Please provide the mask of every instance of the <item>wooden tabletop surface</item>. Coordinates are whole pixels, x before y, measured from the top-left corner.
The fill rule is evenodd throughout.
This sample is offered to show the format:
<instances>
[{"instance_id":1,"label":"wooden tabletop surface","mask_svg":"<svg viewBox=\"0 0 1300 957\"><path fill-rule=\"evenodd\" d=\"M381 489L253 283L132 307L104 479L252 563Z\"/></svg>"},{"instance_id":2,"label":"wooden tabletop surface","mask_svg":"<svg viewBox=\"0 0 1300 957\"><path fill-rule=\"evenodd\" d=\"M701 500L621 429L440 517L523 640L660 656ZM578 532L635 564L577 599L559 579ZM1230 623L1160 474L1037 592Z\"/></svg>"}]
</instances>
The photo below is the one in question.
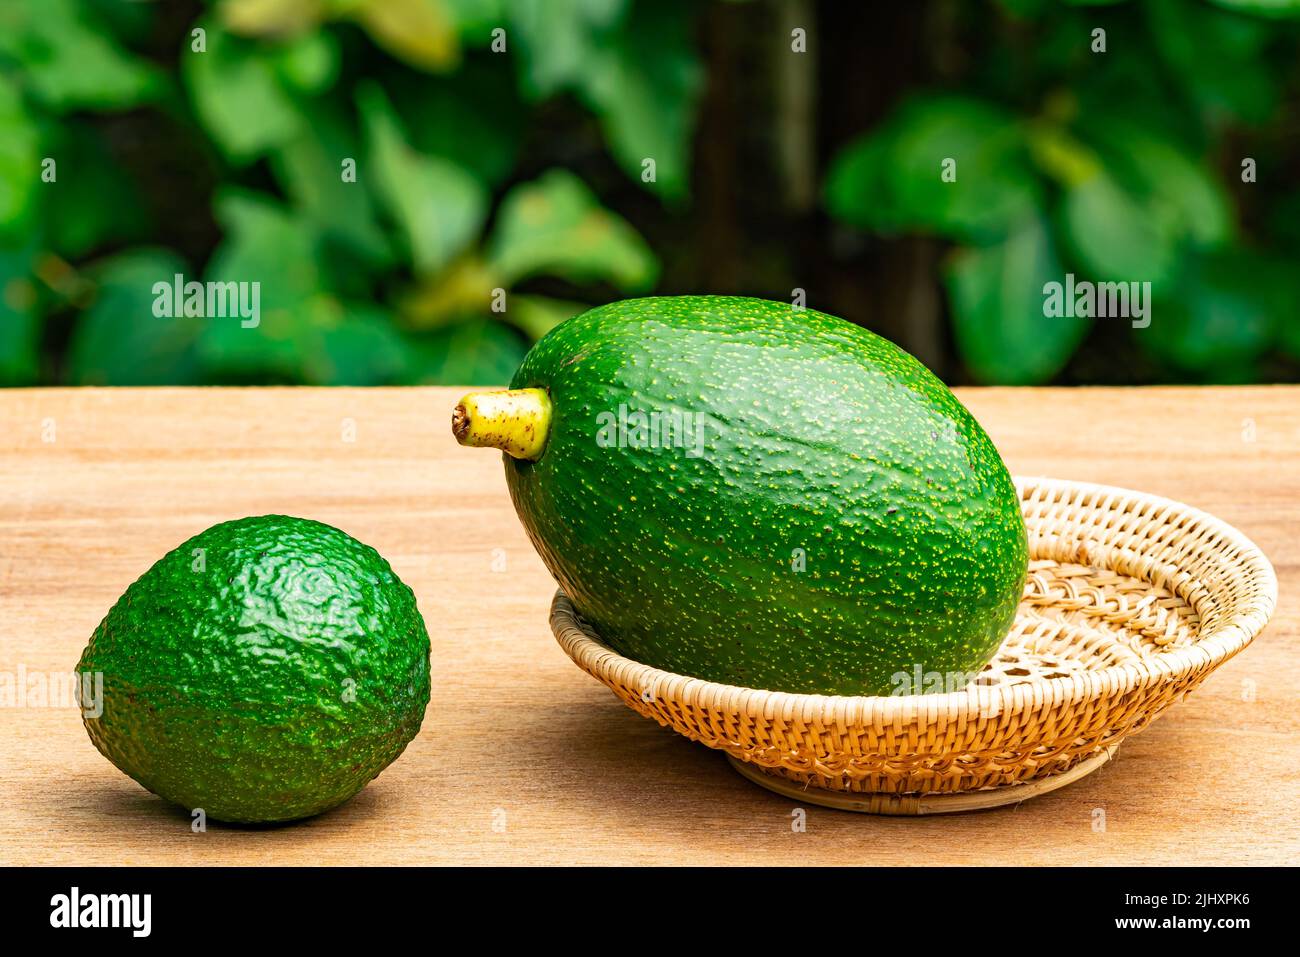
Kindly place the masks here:
<instances>
[{"instance_id":1,"label":"wooden tabletop surface","mask_svg":"<svg viewBox=\"0 0 1300 957\"><path fill-rule=\"evenodd\" d=\"M1206 509L1247 533L1275 563L1281 601L1267 632L1155 724L1123 745L1115 761L1075 784L1018 806L968 815L907 819L870 817L806 806L806 831L792 829L794 804L746 782L717 754L637 716L568 661L551 636L546 617L554 586L514 518L497 453L456 447L447 424L459 389L66 389L0 391L0 863L119 864L637 863L654 864L1243 864L1300 860L1300 717L1300 387L966 390L959 394L988 430L1014 472L1108 483L1156 493ZM211 825L194 834L187 812L173 809L113 768L91 745L75 709L22 700L14 684L71 672L91 631L124 588L166 551L218 520L271 512L296 514L332 523L377 548L415 591L433 640L433 695L421 732L399 760L346 806L304 823L264 830ZM465 576L482 576L487 592L468 594Z\"/></svg>"}]
</instances>

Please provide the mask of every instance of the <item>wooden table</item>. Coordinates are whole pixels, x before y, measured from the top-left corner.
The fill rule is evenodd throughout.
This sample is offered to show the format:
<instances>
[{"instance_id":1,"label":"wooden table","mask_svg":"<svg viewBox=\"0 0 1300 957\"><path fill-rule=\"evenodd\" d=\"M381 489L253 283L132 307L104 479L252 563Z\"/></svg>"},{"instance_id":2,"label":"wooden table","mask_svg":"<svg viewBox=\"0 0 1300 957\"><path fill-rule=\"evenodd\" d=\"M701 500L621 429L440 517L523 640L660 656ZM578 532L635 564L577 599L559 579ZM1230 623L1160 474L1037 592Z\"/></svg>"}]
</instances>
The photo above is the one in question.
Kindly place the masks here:
<instances>
[{"instance_id":1,"label":"wooden table","mask_svg":"<svg viewBox=\"0 0 1300 957\"><path fill-rule=\"evenodd\" d=\"M457 448L448 430L456 389L65 389L0 391L0 679L70 671L93 628L125 587L170 548L214 522L249 514L288 512L335 524L380 550L415 591L433 637L434 694L420 734L398 761L347 805L314 820L276 829L190 828L190 818L137 786L99 755L69 707L0 706L0 863L149 864L573 863L1097 864L1283 863L1300 857L1295 799L1300 786L1300 604L1300 387L1239 388L964 390L960 396L989 430L1014 472L1096 481L1150 491L1202 507L1245 531L1272 558L1280 579L1281 603L1265 635L1148 730L1125 743L1116 761L1080 782L1015 807L955 817L888 820L806 806L806 832L792 830L792 804L741 779L723 757L637 716L570 663L549 634L546 612L554 587L513 515L496 453ZM465 576L482 576L485 592L467 595Z\"/></svg>"}]
</instances>

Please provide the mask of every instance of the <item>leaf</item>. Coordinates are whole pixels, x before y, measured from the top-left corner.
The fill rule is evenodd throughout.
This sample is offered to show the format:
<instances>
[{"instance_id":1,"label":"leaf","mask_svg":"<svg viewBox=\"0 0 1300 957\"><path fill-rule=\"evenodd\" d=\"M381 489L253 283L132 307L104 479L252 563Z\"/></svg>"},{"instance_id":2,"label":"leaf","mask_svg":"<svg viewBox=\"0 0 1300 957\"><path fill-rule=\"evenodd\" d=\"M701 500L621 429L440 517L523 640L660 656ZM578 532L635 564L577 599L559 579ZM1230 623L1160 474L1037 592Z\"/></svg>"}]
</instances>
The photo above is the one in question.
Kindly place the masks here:
<instances>
[{"instance_id":1,"label":"leaf","mask_svg":"<svg viewBox=\"0 0 1300 957\"><path fill-rule=\"evenodd\" d=\"M68 118L52 130L55 140L49 152L57 161L57 180L42 185L45 202L43 212L48 246L66 259L79 259L105 243L133 243L147 236L150 227L148 207L133 179L116 161L107 148L103 137L93 126Z\"/></svg>"},{"instance_id":2,"label":"leaf","mask_svg":"<svg viewBox=\"0 0 1300 957\"><path fill-rule=\"evenodd\" d=\"M488 267L508 286L535 274L546 273L578 283L606 280L625 291L643 291L653 286L658 274L658 263L646 243L627 222L601 206L595 196L574 174L558 169L547 172L535 182L518 185L504 198L487 252Z\"/></svg>"},{"instance_id":3,"label":"leaf","mask_svg":"<svg viewBox=\"0 0 1300 957\"><path fill-rule=\"evenodd\" d=\"M494 289L501 288L499 280L478 256L470 255L459 258L435 276L421 277L411 289L402 295L398 308L403 322L410 327L428 329L471 316L483 314L492 303Z\"/></svg>"},{"instance_id":4,"label":"leaf","mask_svg":"<svg viewBox=\"0 0 1300 957\"><path fill-rule=\"evenodd\" d=\"M545 98L564 88L581 84L586 71L601 58L601 52L627 8L627 0L514 0L509 5L512 34L518 37L523 65L521 79L524 90L533 99Z\"/></svg>"},{"instance_id":5,"label":"leaf","mask_svg":"<svg viewBox=\"0 0 1300 957\"><path fill-rule=\"evenodd\" d=\"M475 319L440 328L421 337L414 346L416 357L411 381L422 384L458 385L469 387L507 385L524 357L526 347L518 335L507 326L487 319Z\"/></svg>"},{"instance_id":6,"label":"leaf","mask_svg":"<svg viewBox=\"0 0 1300 957\"><path fill-rule=\"evenodd\" d=\"M530 341L538 341L560 323L589 309L586 304L533 295L511 294L507 300L507 307L500 317L522 331Z\"/></svg>"},{"instance_id":7,"label":"leaf","mask_svg":"<svg viewBox=\"0 0 1300 957\"><path fill-rule=\"evenodd\" d=\"M245 36L296 36L307 32L319 24L325 12L326 0L222 0L219 9L221 20L231 32Z\"/></svg>"},{"instance_id":8,"label":"leaf","mask_svg":"<svg viewBox=\"0 0 1300 957\"><path fill-rule=\"evenodd\" d=\"M1176 75L1181 84L1203 111L1220 122L1224 117L1236 117L1251 123L1264 123L1274 115L1280 99L1279 86L1263 55L1264 45L1268 42L1271 28L1267 23L1238 15L1200 3L1189 4L1172 0L1153 0L1144 5L1155 50Z\"/></svg>"},{"instance_id":9,"label":"leaf","mask_svg":"<svg viewBox=\"0 0 1300 957\"><path fill-rule=\"evenodd\" d=\"M278 147L271 155L271 167L277 179L296 207L328 238L373 266L386 265L392 261L393 253L387 237L378 224L374 199L359 175L355 181L345 181L343 163L350 159L360 167L362 160L359 139L340 112L322 102L313 114L312 127L303 130L292 140Z\"/></svg>"},{"instance_id":10,"label":"leaf","mask_svg":"<svg viewBox=\"0 0 1300 957\"><path fill-rule=\"evenodd\" d=\"M338 74L340 55L338 42L334 35L321 29L298 37L277 50L274 59L277 73L281 81L288 87L301 93L319 93L332 86Z\"/></svg>"},{"instance_id":11,"label":"leaf","mask_svg":"<svg viewBox=\"0 0 1300 957\"><path fill-rule=\"evenodd\" d=\"M1171 280L1178 264L1179 229L1177 220L1168 208L1131 194L1119 186L1109 172L1104 171L1066 191L1061 212L1061 223L1070 246L1093 279L1107 281L1150 281L1157 293Z\"/></svg>"},{"instance_id":12,"label":"leaf","mask_svg":"<svg viewBox=\"0 0 1300 957\"><path fill-rule=\"evenodd\" d=\"M372 386L399 382L407 377L414 355L394 326L391 315L384 309L362 304L340 304L332 319L319 325L319 350L309 364L305 378L312 383L351 386Z\"/></svg>"},{"instance_id":13,"label":"leaf","mask_svg":"<svg viewBox=\"0 0 1300 957\"><path fill-rule=\"evenodd\" d=\"M1086 334L1090 322L1087 318L1046 316L1046 284L1065 280L1042 219L1031 218L997 244L959 250L947 266L945 278L949 293L957 347L974 376L983 383L1026 384L1046 381L1059 372Z\"/></svg>"},{"instance_id":14,"label":"leaf","mask_svg":"<svg viewBox=\"0 0 1300 957\"><path fill-rule=\"evenodd\" d=\"M1219 6L1237 12L1269 18L1289 18L1300 17L1300 0L1209 0Z\"/></svg>"},{"instance_id":15,"label":"leaf","mask_svg":"<svg viewBox=\"0 0 1300 957\"><path fill-rule=\"evenodd\" d=\"M1042 192L1029 161L1026 131L1015 117L983 101L953 96L922 96L908 101L873 132L849 145L833 162L826 186L827 207L834 216L854 225L883 232L928 229L947 236L982 239L1001 237L1039 207ZM943 180L946 162L955 161L955 181Z\"/></svg>"},{"instance_id":16,"label":"leaf","mask_svg":"<svg viewBox=\"0 0 1300 957\"><path fill-rule=\"evenodd\" d=\"M825 203L832 217L855 226L885 232L901 231L914 226L918 217L906 209L900 199L894 195L888 180L891 165L892 135L885 130L859 138L842 150L833 160L825 181Z\"/></svg>"},{"instance_id":17,"label":"leaf","mask_svg":"<svg viewBox=\"0 0 1300 957\"><path fill-rule=\"evenodd\" d=\"M209 262L205 278L222 281L258 281L262 283L261 304L273 308L295 302L326 285L318 267L318 235L305 220L294 216L267 196L237 189L227 189L217 195L214 206L217 218L226 235Z\"/></svg>"},{"instance_id":18,"label":"leaf","mask_svg":"<svg viewBox=\"0 0 1300 957\"><path fill-rule=\"evenodd\" d=\"M424 70L438 72L454 66L459 60L458 34L452 17L442 0L355 0L344 5L345 13L359 23L379 46L411 66Z\"/></svg>"},{"instance_id":19,"label":"leaf","mask_svg":"<svg viewBox=\"0 0 1300 957\"><path fill-rule=\"evenodd\" d=\"M223 21L233 32L248 36L291 37L308 33L326 19L347 19L356 22L378 46L409 65L422 70L441 71L455 65L459 58L459 36L455 15L459 3L448 0L225 0L221 7Z\"/></svg>"},{"instance_id":20,"label":"leaf","mask_svg":"<svg viewBox=\"0 0 1300 957\"><path fill-rule=\"evenodd\" d=\"M405 235L416 272L433 273L442 268L477 236L486 216L488 195L478 180L456 164L416 152L408 144L390 104L378 87L368 86L358 96L368 144L368 160L377 194Z\"/></svg>"},{"instance_id":21,"label":"leaf","mask_svg":"<svg viewBox=\"0 0 1300 957\"><path fill-rule=\"evenodd\" d=\"M1172 140L1122 119L1111 117L1089 126L1089 136L1106 151L1106 161L1115 178L1134 194L1161 208L1160 217L1170 221L1180 240L1201 245L1216 245L1234 238L1231 200L1225 188L1201 161Z\"/></svg>"},{"instance_id":22,"label":"leaf","mask_svg":"<svg viewBox=\"0 0 1300 957\"><path fill-rule=\"evenodd\" d=\"M691 43L693 6L673 0L635 4L627 22L611 44L602 47L590 67L584 73L580 96L597 115L614 158L632 179L665 198L676 200L687 195L689 184L689 155L698 96L703 84L703 71ZM647 161L653 161L654 178L647 179Z\"/></svg>"},{"instance_id":23,"label":"leaf","mask_svg":"<svg viewBox=\"0 0 1300 957\"><path fill-rule=\"evenodd\" d=\"M216 215L225 231L225 238L214 253L204 277L208 281L256 284L259 314L254 325L244 316L209 317L205 322L199 349L206 371L220 381L302 381L307 377L312 349L316 348L312 326L328 321L337 304L323 289L326 285L319 264L319 238L306 220L296 217L265 196L230 189L216 197Z\"/></svg>"},{"instance_id":24,"label":"leaf","mask_svg":"<svg viewBox=\"0 0 1300 957\"><path fill-rule=\"evenodd\" d=\"M1095 152L1066 130L1055 124L1043 122L1031 124L1028 136L1028 148L1037 166L1062 185L1073 187L1099 174L1101 163Z\"/></svg>"},{"instance_id":25,"label":"leaf","mask_svg":"<svg viewBox=\"0 0 1300 957\"><path fill-rule=\"evenodd\" d=\"M256 194L231 191L218 196L217 212L227 235L211 261L205 278L210 281L258 283L259 311L254 325L243 315L207 318L198 351L208 378L226 382L302 382L312 384L370 385L402 381L408 376L408 349L387 311L371 304L342 302L334 293L322 264L320 236L311 222Z\"/></svg>"},{"instance_id":26,"label":"leaf","mask_svg":"<svg viewBox=\"0 0 1300 957\"><path fill-rule=\"evenodd\" d=\"M159 317L154 313L155 283L172 285L175 274L185 274L186 264L174 252L160 249L136 249L102 262L91 271L98 288L93 302L78 318L68 352L68 377L74 384L119 385L185 384L200 381L195 348L205 320L192 317Z\"/></svg>"},{"instance_id":27,"label":"leaf","mask_svg":"<svg viewBox=\"0 0 1300 957\"><path fill-rule=\"evenodd\" d=\"M488 186L494 186L505 180L513 170L529 117L517 95L511 72L478 60L470 60L454 73L444 77L434 78L408 73L395 77L388 88L404 128L410 132L411 145L422 153L443 158L470 172Z\"/></svg>"},{"instance_id":28,"label":"leaf","mask_svg":"<svg viewBox=\"0 0 1300 957\"><path fill-rule=\"evenodd\" d=\"M492 31L497 28L504 28L507 21L506 3L516 4L519 0L443 0L443 4L455 26L461 44L466 47L482 47L490 45L492 41Z\"/></svg>"},{"instance_id":29,"label":"leaf","mask_svg":"<svg viewBox=\"0 0 1300 957\"><path fill-rule=\"evenodd\" d=\"M1182 370L1205 374L1210 381L1237 379L1231 370L1262 355L1293 311L1300 289L1292 263L1245 249L1229 248L1189 258L1170 296L1155 303L1149 327L1135 331L1144 348Z\"/></svg>"},{"instance_id":30,"label":"leaf","mask_svg":"<svg viewBox=\"0 0 1300 957\"><path fill-rule=\"evenodd\" d=\"M202 21L200 25L207 31L206 52L195 52L187 46L182 53L182 71L200 120L227 157L236 164L247 164L270 149L290 142L300 134L306 122L293 98L281 83L274 60L259 54L256 45L226 33L212 21Z\"/></svg>"},{"instance_id":31,"label":"leaf","mask_svg":"<svg viewBox=\"0 0 1300 957\"><path fill-rule=\"evenodd\" d=\"M37 289L32 278L33 270L34 243L29 242L26 248L6 248L0 244L0 386L29 385L37 379L39 371L39 342L41 325Z\"/></svg>"},{"instance_id":32,"label":"leaf","mask_svg":"<svg viewBox=\"0 0 1300 957\"><path fill-rule=\"evenodd\" d=\"M0 7L0 60L6 57L20 63L27 87L38 100L54 111L63 112L79 108L121 109L137 105L155 94L160 87L160 76L157 70L120 49L111 39L111 34L91 11L92 5L70 0L6 0Z\"/></svg>"},{"instance_id":33,"label":"leaf","mask_svg":"<svg viewBox=\"0 0 1300 957\"><path fill-rule=\"evenodd\" d=\"M41 167L39 139L36 127L26 110L19 89L0 72L0 178L0 239L9 236L17 237L25 234L40 181Z\"/></svg>"},{"instance_id":34,"label":"leaf","mask_svg":"<svg viewBox=\"0 0 1300 957\"><path fill-rule=\"evenodd\" d=\"M652 191L674 200L687 194L690 141L694 123L696 102L704 75L691 41L694 6L679 0L660 0L628 6L625 0L518 0L510 5L512 34L518 36L523 66L520 83L526 95L537 100L568 89L576 93L599 120L613 157L628 175ZM654 160L654 179L645 179L645 160Z\"/></svg>"}]
</instances>

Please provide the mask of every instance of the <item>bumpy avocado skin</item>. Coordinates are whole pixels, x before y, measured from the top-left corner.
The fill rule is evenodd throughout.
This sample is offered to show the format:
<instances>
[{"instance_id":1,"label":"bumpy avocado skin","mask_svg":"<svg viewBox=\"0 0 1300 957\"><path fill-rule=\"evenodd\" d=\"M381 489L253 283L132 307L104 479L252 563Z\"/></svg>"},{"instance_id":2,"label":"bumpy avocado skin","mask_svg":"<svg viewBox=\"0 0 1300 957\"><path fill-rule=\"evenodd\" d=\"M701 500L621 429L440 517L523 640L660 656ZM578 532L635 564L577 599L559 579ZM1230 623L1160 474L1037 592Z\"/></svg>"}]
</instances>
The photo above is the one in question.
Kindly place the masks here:
<instances>
[{"instance_id":1,"label":"bumpy avocado skin","mask_svg":"<svg viewBox=\"0 0 1300 957\"><path fill-rule=\"evenodd\" d=\"M719 682L777 691L855 695L899 694L899 676L972 674L991 658L1013 621L1027 571L1026 531L1012 479L988 436L942 382L912 356L863 328L825 314L768 301L733 297L668 297L624 301L592 310L561 324L533 347L512 381L512 388L544 387L555 405L550 438L538 461L505 460L508 485L521 520L546 565L582 614L615 650L650 666ZM632 428L622 448L599 430L620 407L645 412L705 414L677 445L661 430L657 449Z\"/></svg>"},{"instance_id":2,"label":"bumpy avocado skin","mask_svg":"<svg viewBox=\"0 0 1300 957\"><path fill-rule=\"evenodd\" d=\"M167 554L127 589L93 634L77 670L103 673L103 715L84 718L88 733L99 750L120 769L160 797L218 820L243 823L286 821L318 814L351 798L401 754L420 727L430 693L430 642L413 594L377 552L330 525L273 514L214 525Z\"/></svg>"}]
</instances>

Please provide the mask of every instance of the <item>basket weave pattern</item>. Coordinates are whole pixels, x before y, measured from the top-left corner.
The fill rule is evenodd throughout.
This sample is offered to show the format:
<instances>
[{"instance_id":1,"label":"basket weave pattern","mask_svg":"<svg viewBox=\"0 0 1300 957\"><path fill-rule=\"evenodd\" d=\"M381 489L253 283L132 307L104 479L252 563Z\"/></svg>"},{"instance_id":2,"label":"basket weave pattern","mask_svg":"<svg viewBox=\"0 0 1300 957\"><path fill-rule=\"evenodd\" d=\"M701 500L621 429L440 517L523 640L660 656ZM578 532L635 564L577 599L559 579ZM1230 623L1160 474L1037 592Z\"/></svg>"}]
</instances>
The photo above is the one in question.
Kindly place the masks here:
<instances>
[{"instance_id":1,"label":"basket weave pattern","mask_svg":"<svg viewBox=\"0 0 1300 957\"><path fill-rule=\"evenodd\" d=\"M579 666L611 688L630 708L686 736L792 782L835 791L893 795L960 792L1032 781L1065 772L1141 730L1247 644L1264 627L1276 602L1276 580L1270 565L1254 544L1224 522L1182 504L1122 489L1047 479L1019 479L1017 485L1028 530L1030 570L1016 622L993 661L963 690L951 693L882 697L844 697L779 693L718 684L653 669L622 657L601 643L560 592L552 605L551 625L561 646Z\"/></svg>"}]
</instances>

